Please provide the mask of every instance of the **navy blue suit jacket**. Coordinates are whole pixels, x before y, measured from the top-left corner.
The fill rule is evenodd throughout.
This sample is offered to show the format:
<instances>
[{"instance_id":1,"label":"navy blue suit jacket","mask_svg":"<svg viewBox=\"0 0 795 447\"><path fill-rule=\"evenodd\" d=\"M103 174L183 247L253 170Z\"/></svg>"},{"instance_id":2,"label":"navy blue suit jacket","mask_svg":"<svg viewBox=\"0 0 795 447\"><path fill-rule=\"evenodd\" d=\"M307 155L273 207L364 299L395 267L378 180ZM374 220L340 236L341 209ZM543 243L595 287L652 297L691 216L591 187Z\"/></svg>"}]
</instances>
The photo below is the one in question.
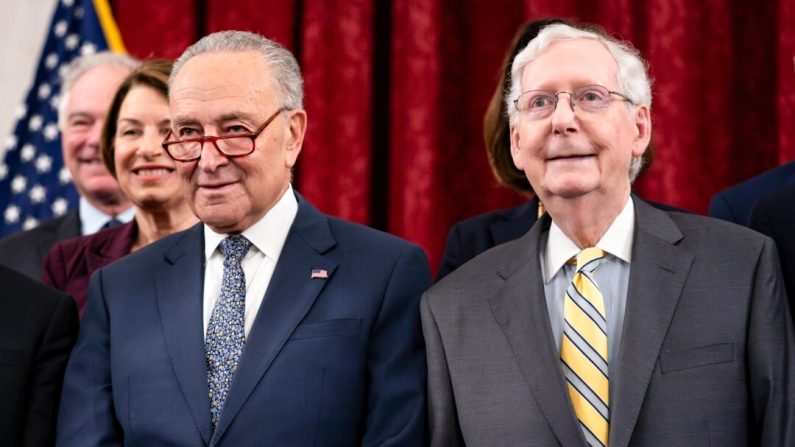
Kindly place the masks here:
<instances>
[{"instance_id":1,"label":"navy blue suit jacket","mask_svg":"<svg viewBox=\"0 0 795 447\"><path fill-rule=\"evenodd\" d=\"M759 198L751 213L749 224L751 228L769 236L775 241L778 251L790 304L790 308L795 322L795 183Z\"/></svg>"},{"instance_id":2,"label":"navy blue suit jacket","mask_svg":"<svg viewBox=\"0 0 795 447\"><path fill-rule=\"evenodd\" d=\"M258 445L300 446L423 445L426 420L426 370L418 307L420 295L430 284L428 260L421 248L384 233L321 214L299 196L299 210L248 338L217 429L211 430L202 318L204 244L202 224L160 240L96 272L90 281L88 302L77 343L67 369L58 424L59 446L111 445L231 446ZM311 278L312 269L326 270L329 278Z\"/></svg>"},{"instance_id":3,"label":"navy blue suit jacket","mask_svg":"<svg viewBox=\"0 0 795 447\"><path fill-rule=\"evenodd\" d=\"M749 218L754 204L758 198L789 184L795 183L795 160L770 170L717 193L712 198L709 205L709 215L745 226L749 224Z\"/></svg>"}]
</instances>

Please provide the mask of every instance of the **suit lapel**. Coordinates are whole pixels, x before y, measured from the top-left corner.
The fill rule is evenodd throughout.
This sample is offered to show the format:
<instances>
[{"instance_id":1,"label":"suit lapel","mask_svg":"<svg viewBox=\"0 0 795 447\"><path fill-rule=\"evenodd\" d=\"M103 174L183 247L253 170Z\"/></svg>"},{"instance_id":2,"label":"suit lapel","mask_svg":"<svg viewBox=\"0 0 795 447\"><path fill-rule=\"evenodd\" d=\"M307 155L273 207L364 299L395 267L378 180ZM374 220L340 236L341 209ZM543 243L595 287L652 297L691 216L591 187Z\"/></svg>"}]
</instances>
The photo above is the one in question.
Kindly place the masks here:
<instances>
[{"instance_id":1,"label":"suit lapel","mask_svg":"<svg viewBox=\"0 0 795 447\"><path fill-rule=\"evenodd\" d=\"M666 213L655 209L633 196L636 213L635 236L622 338L617 367L610 380L616 380L615 395L611 403L610 447L623 447L628 445L635 425L668 328L672 318L693 260L692 255L674 244L684 237L675 224Z\"/></svg>"},{"instance_id":2,"label":"suit lapel","mask_svg":"<svg viewBox=\"0 0 795 447\"><path fill-rule=\"evenodd\" d=\"M266 372L291 334L309 310L326 283L331 277L337 265L322 255L336 244L328 225L328 219L296 194L299 200L299 210L288 236L263 301L246 342L237 373L231 387L218 426L213 434L212 444L218 442L258 383ZM329 279L314 279L310 277L313 269L325 269Z\"/></svg>"},{"instance_id":3,"label":"suit lapel","mask_svg":"<svg viewBox=\"0 0 795 447\"><path fill-rule=\"evenodd\" d=\"M534 226L529 233L514 244L514 251L497 273L505 279L505 283L490 300L491 309L497 322L500 326L537 403L562 445L579 446L583 443L579 425L569 402L562 371L559 367L559 355L552 335L538 255L539 244L543 229L549 226L549 220L546 216Z\"/></svg>"},{"instance_id":4,"label":"suit lapel","mask_svg":"<svg viewBox=\"0 0 795 447\"><path fill-rule=\"evenodd\" d=\"M210 442L211 422L204 344L202 316L204 243L202 224L198 224L185 232L172 248L166 251L163 269L156 276L156 294L159 311L167 348L178 383L186 399L197 428L206 444Z\"/></svg>"}]
</instances>

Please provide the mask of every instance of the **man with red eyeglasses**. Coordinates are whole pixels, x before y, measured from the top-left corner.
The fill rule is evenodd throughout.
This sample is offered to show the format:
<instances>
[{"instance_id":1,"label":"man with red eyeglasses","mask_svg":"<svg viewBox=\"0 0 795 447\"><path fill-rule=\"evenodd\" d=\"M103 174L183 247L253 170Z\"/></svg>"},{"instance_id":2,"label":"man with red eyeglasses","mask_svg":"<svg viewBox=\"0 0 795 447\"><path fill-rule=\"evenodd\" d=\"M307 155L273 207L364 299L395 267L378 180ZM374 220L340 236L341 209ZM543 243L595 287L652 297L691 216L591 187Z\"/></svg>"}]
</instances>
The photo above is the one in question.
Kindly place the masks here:
<instances>
[{"instance_id":1,"label":"man with red eyeglasses","mask_svg":"<svg viewBox=\"0 0 795 447\"><path fill-rule=\"evenodd\" d=\"M420 295L430 283L429 267L423 250L398 238L321 214L291 187L291 171L300 153L307 124L300 70L292 54L274 42L252 33L229 31L207 36L191 47L176 61L170 81L171 132L163 144L184 180L190 204L202 223L186 231L164 238L95 273L89 287L89 298L77 344L67 369L57 435L61 446L116 445L274 445L297 446L422 445L426 427L425 360L418 310Z\"/></svg>"}]
</instances>

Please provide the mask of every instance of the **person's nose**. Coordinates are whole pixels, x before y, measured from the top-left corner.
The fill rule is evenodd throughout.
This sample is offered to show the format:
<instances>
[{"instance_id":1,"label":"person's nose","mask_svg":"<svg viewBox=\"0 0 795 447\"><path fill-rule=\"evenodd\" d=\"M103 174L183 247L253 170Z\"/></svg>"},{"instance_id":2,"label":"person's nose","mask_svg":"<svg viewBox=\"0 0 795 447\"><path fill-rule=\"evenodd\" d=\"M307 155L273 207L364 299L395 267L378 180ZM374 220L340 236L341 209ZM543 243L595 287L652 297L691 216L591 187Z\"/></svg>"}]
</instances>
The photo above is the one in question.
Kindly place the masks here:
<instances>
[{"instance_id":1,"label":"person's nose","mask_svg":"<svg viewBox=\"0 0 795 447\"><path fill-rule=\"evenodd\" d=\"M227 157L219 150L215 141L210 140L203 143L201 154L199 161L199 168L206 172L213 172L220 167L229 163L229 158Z\"/></svg>"},{"instance_id":2,"label":"person's nose","mask_svg":"<svg viewBox=\"0 0 795 447\"><path fill-rule=\"evenodd\" d=\"M572 100L572 95L568 92L559 92L557 95L557 100L555 108L552 113L551 119L553 131L560 134L565 134L575 132L577 131L576 117Z\"/></svg>"},{"instance_id":3,"label":"person's nose","mask_svg":"<svg viewBox=\"0 0 795 447\"><path fill-rule=\"evenodd\" d=\"M104 120L95 120L87 134L86 144L90 146L95 148L99 148L101 139L102 131Z\"/></svg>"},{"instance_id":4,"label":"person's nose","mask_svg":"<svg viewBox=\"0 0 795 447\"><path fill-rule=\"evenodd\" d=\"M162 145L163 138L160 132L155 130L156 131L145 131L144 136L141 141L137 152L144 158L153 158L163 154L164 152Z\"/></svg>"}]
</instances>

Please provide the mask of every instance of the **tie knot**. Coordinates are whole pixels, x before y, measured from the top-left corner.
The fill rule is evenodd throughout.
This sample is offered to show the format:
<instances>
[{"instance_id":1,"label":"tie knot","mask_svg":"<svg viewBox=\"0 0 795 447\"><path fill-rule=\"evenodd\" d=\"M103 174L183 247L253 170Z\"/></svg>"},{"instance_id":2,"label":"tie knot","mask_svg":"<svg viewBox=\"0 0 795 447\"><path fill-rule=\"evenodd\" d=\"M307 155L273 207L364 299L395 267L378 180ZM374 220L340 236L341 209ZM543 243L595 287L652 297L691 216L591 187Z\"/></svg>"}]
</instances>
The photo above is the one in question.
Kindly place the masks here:
<instances>
[{"instance_id":1,"label":"tie knot","mask_svg":"<svg viewBox=\"0 0 795 447\"><path fill-rule=\"evenodd\" d=\"M226 259L230 259L236 262L240 262L251 246L251 242L241 235L232 235L234 236L229 236L220 242L220 248Z\"/></svg>"},{"instance_id":2,"label":"tie knot","mask_svg":"<svg viewBox=\"0 0 795 447\"><path fill-rule=\"evenodd\" d=\"M584 248L577 256L576 259L577 271L592 271L596 267L597 263L596 261L601 260L605 255L604 251L595 247Z\"/></svg>"}]
</instances>

